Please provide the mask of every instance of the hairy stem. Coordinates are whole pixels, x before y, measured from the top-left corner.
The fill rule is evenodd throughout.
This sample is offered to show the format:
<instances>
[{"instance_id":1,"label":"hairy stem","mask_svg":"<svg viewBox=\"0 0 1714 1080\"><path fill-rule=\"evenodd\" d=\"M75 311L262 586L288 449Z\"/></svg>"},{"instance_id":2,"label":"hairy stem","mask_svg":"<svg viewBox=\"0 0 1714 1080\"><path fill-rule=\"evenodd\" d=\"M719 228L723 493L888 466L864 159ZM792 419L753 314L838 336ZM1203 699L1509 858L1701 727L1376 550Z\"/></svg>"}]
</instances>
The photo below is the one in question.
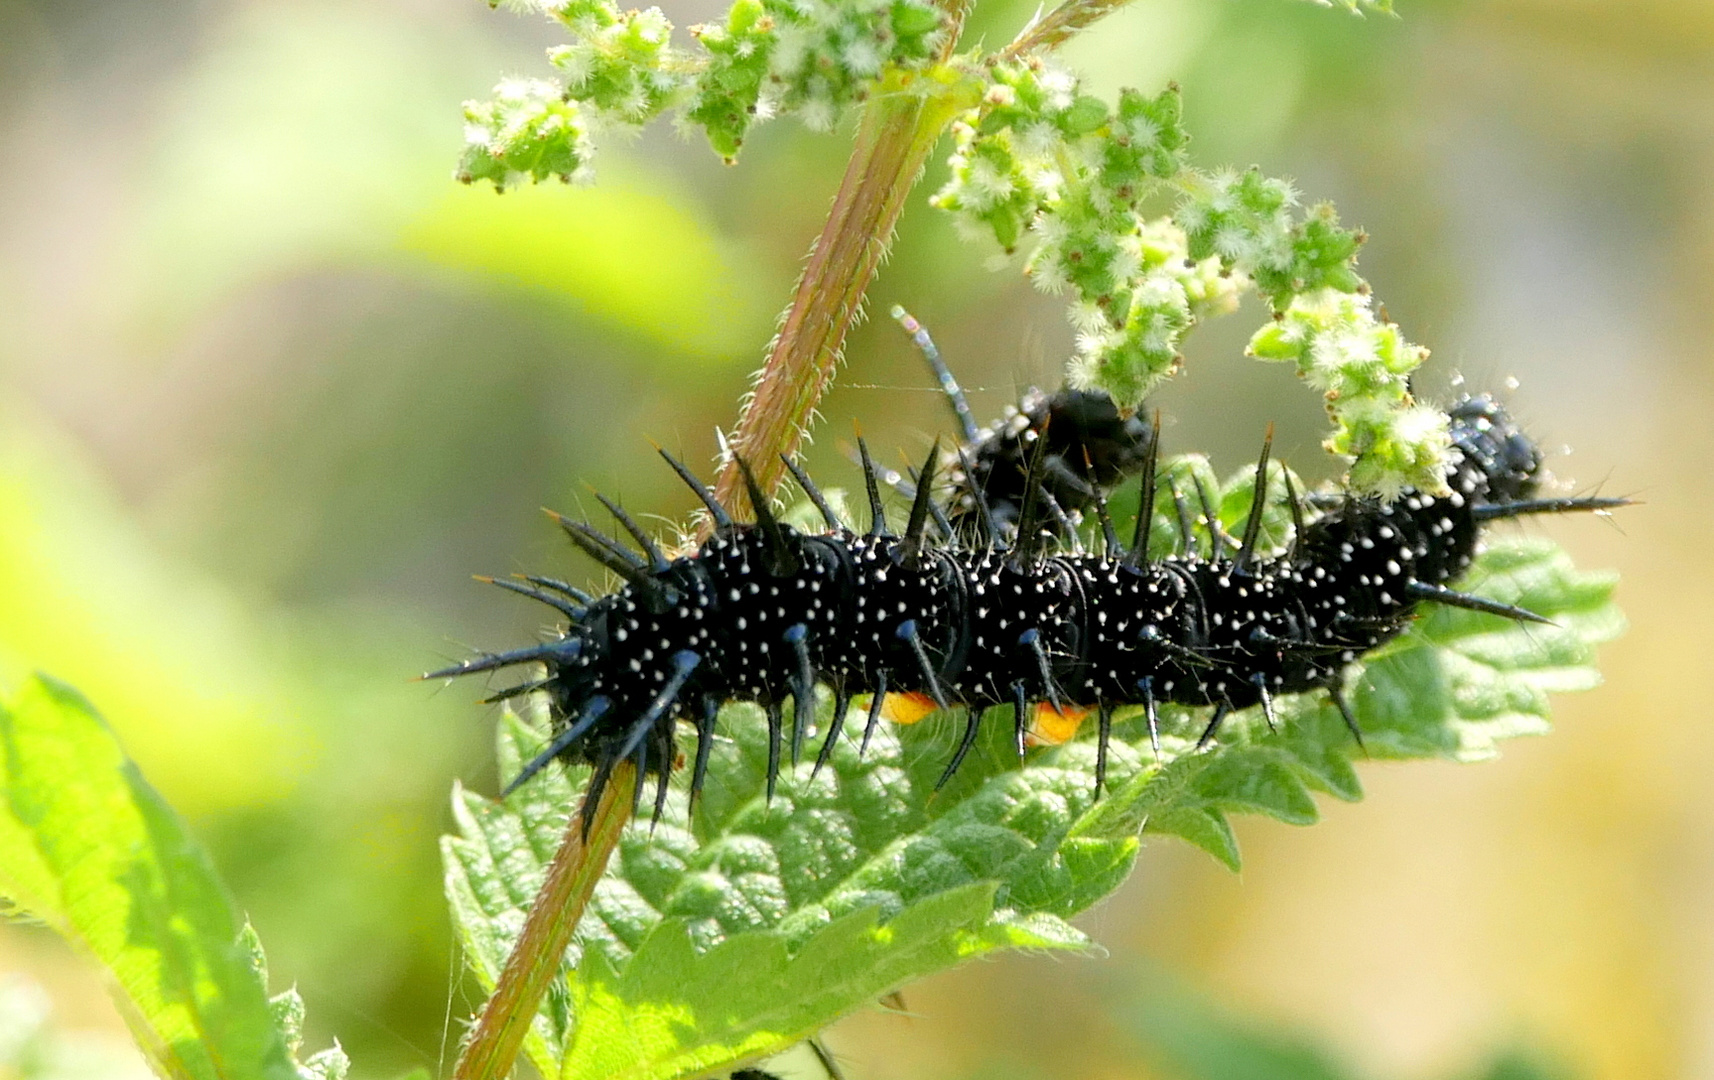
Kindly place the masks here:
<instances>
[{"instance_id":1,"label":"hairy stem","mask_svg":"<svg viewBox=\"0 0 1714 1080\"><path fill-rule=\"evenodd\" d=\"M585 838L581 808L573 813L544 882L533 903L520 936L455 1066L454 1080L506 1080L547 988L557 971L579 921L630 816L634 786L640 782L629 760L617 766L598 803Z\"/></svg>"},{"instance_id":2,"label":"hairy stem","mask_svg":"<svg viewBox=\"0 0 1714 1080\"><path fill-rule=\"evenodd\" d=\"M866 289L890 245L903 205L940 133L966 102L967 79L945 67L913 77L919 85L886 86L873 95L865 109L856 147L824 227L817 240L753 391L728 442L732 450L750 463L763 491L771 494L785 471L779 455L795 453L812 412L837 368L849 330L860 313ZM747 504L743 480L735 461L727 460L717 480L716 493L723 504L738 511Z\"/></svg>"},{"instance_id":3,"label":"hairy stem","mask_svg":"<svg viewBox=\"0 0 1714 1080\"><path fill-rule=\"evenodd\" d=\"M1027 26L1012 43L1000 54L1007 59L1018 57L1039 49L1052 49L1101 18L1125 6L1130 0L1068 0L1045 16Z\"/></svg>"}]
</instances>

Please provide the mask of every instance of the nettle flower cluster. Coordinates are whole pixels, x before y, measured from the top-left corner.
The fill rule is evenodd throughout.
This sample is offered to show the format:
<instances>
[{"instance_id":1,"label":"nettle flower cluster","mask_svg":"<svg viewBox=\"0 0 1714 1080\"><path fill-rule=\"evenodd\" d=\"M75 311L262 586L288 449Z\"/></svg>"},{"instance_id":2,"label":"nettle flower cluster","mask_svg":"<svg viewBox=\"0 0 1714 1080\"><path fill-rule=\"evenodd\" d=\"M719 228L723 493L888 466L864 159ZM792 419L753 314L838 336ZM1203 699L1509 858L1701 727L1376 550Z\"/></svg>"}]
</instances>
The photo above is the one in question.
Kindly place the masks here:
<instances>
[{"instance_id":1,"label":"nettle flower cluster","mask_svg":"<svg viewBox=\"0 0 1714 1080\"><path fill-rule=\"evenodd\" d=\"M1082 91L1075 76L1027 46L940 63L955 22L945 9L925 0L734 0L721 22L692 28L694 51L673 45L671 23L658 8L622 11L613 0L516 0L562 24L572 40L548 53L559 79L508 79L489 101L466 104L467 145L458 176L505 186L524 180L587 181L600 131L635 129L671 109L682 126L702 129L717 152L730 161L753 123L775 115L792 115L821 130L895 74L935 67L945 79L918 80L917 92L977 103L955 122L951 177L934 199L965 232L993 238L1008 255L1027 243L1026 271L1043 290L1070 294L1077 344L1068 375L1074 385L1105 390L1124 408L1134 408L1181 364L1180 342L1197 321L1235 309L1241 292L1253 288L1270 306L1274 321L1251 339L1252 356L1295 363L1300 374L1325 395L1335 427L1326 447L1349 458L1355 487L1388 496L1405 487L1439 488L1448 448L1445 416L1413 402L1407 379L1427 355L1376 314L1354 261L1363 236L1342 226L1326 204L1304 208L1291 184L1254 171L1208 173L1190 167L1177 87L1152 96L1125 89L1112 105Z\"/></svg>"},{"instance_id":2,"label":"nettle flower cluster","mask_svg":"<svg viewBox=\"0 0 1714 1080\"><path fill-rule=\"evenodd\" d=\"M1114 107L1080 91L1076 76L1039 57L992 62L981 103L956 122L950 179L932 202L951 213L963 233L993 238L1008 255L1028 240L1027 272L1044 291L1073 295L1069 315L1079 334L1069 376L1075 385L1107 391L1122 407L1133 408L1180 364L1179 342L1201 318L1234 310L1241 292L1252 287L1269 303L1274 319L1253 337L1248 351L1257 358L1295 362L1301 376L1324 393L1336 428L1326 447L1352 460L1351 481L1357 488L1389 496L1409 485L1432 491L1441 485L1448 445L1445 416L1413 402L1407 377L1428 355L1373 312L1367 286L1353 267L1362 234L1341 227L1330 206L1302 208L1291 184L1252 171L1206 174L1188 166L1179 92L1173 85L1154 97L1125 89Z\"/></svg>"},{"instance_id":3,"label":"nettle flower cluster","mask_svg":"<svg viewBox=\"0 0 1714 1080\"><path fill-rule=\"evenodd\" d=\"M702 128L715 151L730 162L752 124L776 115L796 115L815 130L830 129L845 107L862 99L886 66L910 69L933 63L946 37L944 12L924 0L735 0L722 22L690 28L700 48L689 52L672 44L672 24L659 8L623 11L611 0L530 1L514 5L541 11L570 31L571 42L548 51L560 79L512 79L501 82L490 101L465 103L466 149L456 176L464 182L491 181L498 189L526 179L584 182L592 177L593 135L602 129L636 129L672 108L682 124Z\"/></svg>"}]
</instances>

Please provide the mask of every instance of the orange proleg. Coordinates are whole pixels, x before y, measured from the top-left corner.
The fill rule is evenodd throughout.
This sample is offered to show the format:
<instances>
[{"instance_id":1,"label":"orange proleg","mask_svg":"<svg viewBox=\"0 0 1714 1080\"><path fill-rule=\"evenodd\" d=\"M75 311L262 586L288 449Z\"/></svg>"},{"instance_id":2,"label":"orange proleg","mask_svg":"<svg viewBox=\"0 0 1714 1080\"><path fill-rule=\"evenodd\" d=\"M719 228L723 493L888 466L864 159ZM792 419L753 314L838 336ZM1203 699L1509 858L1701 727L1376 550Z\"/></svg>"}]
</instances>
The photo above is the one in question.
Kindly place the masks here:
<instances>
[{"instance_id":1,"label":"orange proleg","mask_svg":"<svg viewBox=\"0 0 1714 1080\"><path fill-rule=\"evenodd\" d=\"M932 697L922 693L909 692L886 694L883 704L882 717L893 723L903 725L914 724L939 709Z\"/></svg>"},{"instance_id":2,"label":"orange proleg","mask_svg":"<svg viewBox=\"0 0 1714 1080\"><path fill-rule=\"evenodd\" d=\"M1073 739L1082 723L1095 709L1065 704L1062 709L1044 701L1036 706L1028 734L1033 743L1039 745L1059 745Z\"/></svg>"}]
</instances>

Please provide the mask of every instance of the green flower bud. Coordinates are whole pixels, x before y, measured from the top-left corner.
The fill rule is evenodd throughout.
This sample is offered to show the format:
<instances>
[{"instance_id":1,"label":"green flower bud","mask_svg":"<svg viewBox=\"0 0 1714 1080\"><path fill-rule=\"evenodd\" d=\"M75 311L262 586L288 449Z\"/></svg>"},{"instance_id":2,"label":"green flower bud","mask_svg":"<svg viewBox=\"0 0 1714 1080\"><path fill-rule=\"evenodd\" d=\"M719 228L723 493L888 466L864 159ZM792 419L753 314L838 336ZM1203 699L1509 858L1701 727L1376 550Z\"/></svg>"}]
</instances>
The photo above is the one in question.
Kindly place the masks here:
<instances>
[{"instance_id":1,"label":"green flower bud","mask_svg":"<svg viewBox=\"0 0 1714 1080\"><path fill-rule=\"evenodd\" d=\"M455 176L465 184L487 179L500 191L524 177L538 182L553 176L568 182L586 182L591 176L590 164L594 153L585 112L577 102L565 100L563 88L548 80L505 80L496 87L492 101L465 103L466 149Z\"/></svg>"},{"instance_id":2,"label":"green flower bud","mask_svg":"<svg viewBox=\"0 0 1714 1080\"><path fill-rule=\"evenodd\" d=\"M1324 392L1336 429L1325 445L1330 451L1354 459L1350 480L1356 488L1389 497L1407 485L1434 491L1443 487L1446 418L1437 411L1418 406L1409 392L1408 376L1428 357L1427 349L1407 343L1394 325L1376 319L1368 295L1325 289L1295 297L1288 308L1250 339L1248 352L1257 358L1294 363L1301 377Z\"/></svg>"},{"instance_id":3,"label":"green flower bud","mask_svg":"<svg viewBox=\"0 0 1714 1080\"><path fill-rule=\"evenodd\" d=\"M735 0L724 25L697 26L692 30L709 56L695 83L694 100L685 118L704 128L711 145L729 164L735 157L750 126L772 110L763 106L762 95L777 38L772 17L767 14L761 0Z\"/></svg>"}]
</instances>

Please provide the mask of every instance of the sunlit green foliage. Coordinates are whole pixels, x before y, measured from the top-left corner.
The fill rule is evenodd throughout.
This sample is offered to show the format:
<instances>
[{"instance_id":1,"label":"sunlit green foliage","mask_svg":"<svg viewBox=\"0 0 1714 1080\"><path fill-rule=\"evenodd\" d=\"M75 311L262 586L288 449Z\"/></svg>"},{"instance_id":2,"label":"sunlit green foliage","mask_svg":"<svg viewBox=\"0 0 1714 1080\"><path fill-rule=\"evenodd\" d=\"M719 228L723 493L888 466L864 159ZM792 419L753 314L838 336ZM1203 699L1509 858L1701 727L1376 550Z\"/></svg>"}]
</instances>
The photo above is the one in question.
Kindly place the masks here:
<instances>
[{"instance_id":1,"label":"sunlit green foliage","mask_svg":"<svg viewBox=\"0 0 1714 1080\"><path fill-rule=\"evenodd\" d=\"M269 1000L260 945L237 916L207 857L176 816L124 755L104 723L74 690L38 677L0 708L0 894L19 911L48 924L110 972L121 1008L142 1050L161 1075L203 1080L343 1080L349 1063L337 1046L296 1064L304 1006L294 990Z\"/></svg>"},{"instance_id":2,"label":"sunlit green foliage","mask_svg":"<svg viewBox=\"0 0 1714 1080\"><path fill-rule=\"evenodd\" d=\"M55 1021L53 1003L43 986L14 971L0 978L0 1074L16 1080L146 1080L153 1075L140 1055L124 1040L88 1031L68 1031Z\"/></svg>"}]
</instances>

